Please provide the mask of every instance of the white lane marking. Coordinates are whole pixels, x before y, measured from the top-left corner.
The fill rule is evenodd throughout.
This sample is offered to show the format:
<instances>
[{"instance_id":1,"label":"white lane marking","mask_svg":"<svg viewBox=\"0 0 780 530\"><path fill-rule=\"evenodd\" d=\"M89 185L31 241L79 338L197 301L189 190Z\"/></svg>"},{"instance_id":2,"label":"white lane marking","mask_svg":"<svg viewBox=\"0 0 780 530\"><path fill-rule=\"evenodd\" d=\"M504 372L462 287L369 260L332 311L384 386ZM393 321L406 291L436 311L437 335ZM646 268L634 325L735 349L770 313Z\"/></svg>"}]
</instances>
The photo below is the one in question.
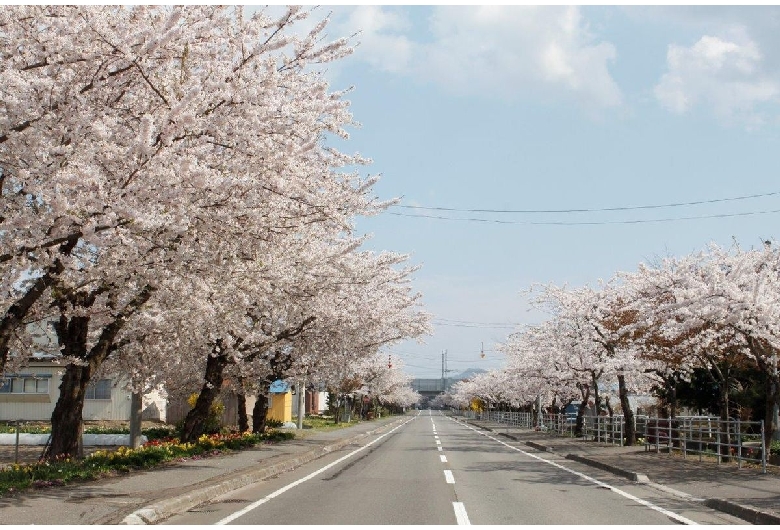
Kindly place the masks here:
<instances>
[{"instance_id":1,"label":"white lane marking","mask_svg":"<svg viewBox=\"0 0 780 530\"><path fill-rule=\"evenodd\" d=\"M437 439L436 442L437 445L441 445L441 441Z\"/></svg>"},{"instance_id":2,"label":"white lane marking","mask_svg":"<svg viewBox=\"0 0 780 530\"><path fill-rule=\"evenodd\" d=\"M471 524L468 517L464 504L461 502L453 502L453 506L456 517L457 523L459 525L469 525Z\"/></svg>"},{"instance_id":3,"label":"white lane marking","mask_svg":"<svg viewBox=\"0 0 780 530\"><path fill-rule=\"evenodd\" d=\"M440 451L442 451L442 447L441 446L437 446L437 450Z\"/></svg>"},{"instance_id":4,"label":"white lane marking","mask_svg":"<svg viewBox=\"0 0 780 530\"><path fill-rule=\"evenodd\" d=\"M451 470L444 470L444 472L446 483L450 484L454 484L455 480Z\"/></svg>"},{"instance_id":5,"label":"white lane marking","mask_svg":"<svg viewBox=\"0 0 780 530\"><path fill-rule=\"evenodd\" d=\"M447 461L447 457L444 455L440 455L440 458L441 462L446 463Z\"/></svg>"},{"instance_id":6,"label":"white lane marking","mask_svg":"<svg viewBox=\"0 0 780 530\"><path fill-rule=\"evenodd\" d=\"M440 438L436 435L435 434L435 439L437 440Z\"/></svg>"},{"instance_id":7,"label":"white lane marking","mask_svg":"<svg viewBox=\"0 0 780 530\"><path fill-rule=\"evenodd\" d=\"M477 433L531 458L541 461L582 478L597 485L613 491L615 493L663 514L679 522L689 525L699 525L696 522L644 500L594 478L566 467L557 463L527 452L506 443L494 437L479 431L476 429L457 420L451 419Z\"/></svg>"},{"instance_id":8,"label":"white lane marking","mask_svg":"<svg viewBox=\"0 0 780 530\"><path fill-rule=\"evenodd\" d=\"M275 491L263 498L228 516L213 524L220 525L224 525L229 523L274 498L282 494L296 486L307 481L316 476L348 459L354 455L374 444L386 436L405 425L415 418L412 418L381 435L365 445L355 450L310 474Z\"/></svg>"}]
</instances>

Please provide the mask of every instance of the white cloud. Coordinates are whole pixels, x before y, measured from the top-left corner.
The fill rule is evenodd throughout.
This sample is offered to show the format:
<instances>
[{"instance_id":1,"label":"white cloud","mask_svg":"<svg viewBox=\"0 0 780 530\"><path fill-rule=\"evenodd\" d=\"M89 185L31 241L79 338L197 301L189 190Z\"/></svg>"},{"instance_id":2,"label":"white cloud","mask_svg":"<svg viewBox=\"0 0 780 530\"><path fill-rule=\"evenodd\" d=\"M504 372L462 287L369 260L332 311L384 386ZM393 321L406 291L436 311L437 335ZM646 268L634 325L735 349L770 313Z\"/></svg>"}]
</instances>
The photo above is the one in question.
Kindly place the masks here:
<instances>
[{"instance_id":1,"label":"white cloud","mask_svg":"<svg viewBox=\"0 0 780 530\"><path fill-rule=\"evenodd\" d=\"M427 32L414 34L406 11L401 8L374 6L361 6L340 17L337 25L343 35L362 29L359 46L353 59L366 62L380 70L404 74L426 81L435 83L456 94L511 98L528 96L572 99L591 109L618 107L623 104L623 95L609 72L608 66L617 57L613 44L599 41L591 33L578 7L481 6L433 7L427 22Z\"/></svg>"},{"instance_id":2,"label":"white cloud","mask_svg":"<svg viewBox=\"0 0 780 530\"><path fill-rule=\"evenodd\" d=\"M434 11L431 26L436 40L421 47L423 67L416 73L444 83L454 91L467 94L480 93L510 97L517 95L542 94L571 97L590 107L615 107L622 104L622 94L608 71L608 64L616 58L615 48L610 43L598 42L591 36L578 8L574 7L439 7Z\"/></svg>"},{"instance_id":3,"label":"white cloud","mask_svg":"<svg viewBox=\"0 0 780 530\"><path fill-rule=\"evenodd\" d=\"M403 33L409 30L410 25L404 14L396 10L392 11L378 6L365 5L357 7L348 14L346 21L340 23L349 28L353 28L361 32L357 38L360 43L355 52L355 57L368 63L378 69L391 72L402 72L406 70L412 56L413 44Z\"/></svg>"},{"instance_id":4,"label":"white cloud","mask_svg":"<svg viewBox=\"0 0 780 530\"><path fill-rule=\"evenodd\" d=\"M780 102L780 81L766 72L763 63L764 58L758 44L749 38L743 29L733 29L729 37L703 35L691 48L673 44L669 46L667 54L667 71L661 78L654 90L656 98L665 107L677 113L686 113L698 105L710 106L718 116L729 121L739 121L758 126L762 121L759 107L763 104Z\"/></svg>"}]
</instances>

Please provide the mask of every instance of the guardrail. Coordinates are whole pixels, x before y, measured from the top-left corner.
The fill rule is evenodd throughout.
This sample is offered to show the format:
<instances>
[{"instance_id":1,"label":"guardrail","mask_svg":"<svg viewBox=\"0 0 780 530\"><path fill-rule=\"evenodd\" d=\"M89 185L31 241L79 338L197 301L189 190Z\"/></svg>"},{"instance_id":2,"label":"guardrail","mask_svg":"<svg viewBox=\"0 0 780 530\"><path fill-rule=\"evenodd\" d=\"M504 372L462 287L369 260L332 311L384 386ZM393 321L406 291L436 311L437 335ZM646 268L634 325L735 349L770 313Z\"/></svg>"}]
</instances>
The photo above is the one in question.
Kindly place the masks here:
<instances>
[{"instance_id":1,"label":"guardrail","mask_svg":"<svg viewBox=\"0 0 780 530\"><path fill-rule=\"evenodd\" d=\"M718 464L727 461L736 461L739 468L746 462L760 464L762 473L766 473L767 451L764 440L764 421L722 420L716 417L702 416L686 416L673 418L662 418L643 416L634 416L637 437L643 439L646 451L679 452L685 459L690 455L698 455L700 461L706 456L714 457ZM576 417L563 414L542 414L537 425L533 413L498 411L493 410L484 412L466 411L462 414L468 418L495 422L512 426L534 430L557 436L575 437ZM624 446L625 438L625 421L622 415L608 416L584 416L580 438L597 442Z\"/></svg>"}]
</instances>

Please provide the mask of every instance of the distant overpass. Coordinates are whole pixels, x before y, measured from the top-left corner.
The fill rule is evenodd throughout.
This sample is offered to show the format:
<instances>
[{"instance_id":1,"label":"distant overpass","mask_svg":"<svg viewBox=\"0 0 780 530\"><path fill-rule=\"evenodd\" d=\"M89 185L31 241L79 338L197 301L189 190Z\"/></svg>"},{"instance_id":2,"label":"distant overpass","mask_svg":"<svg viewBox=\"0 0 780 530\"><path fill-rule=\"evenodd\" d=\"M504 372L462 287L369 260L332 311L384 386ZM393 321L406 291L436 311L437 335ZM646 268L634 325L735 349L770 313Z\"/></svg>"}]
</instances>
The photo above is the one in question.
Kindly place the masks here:
<instances>
[{"instance_id":1,"label":"distant overpass","mask_svg":"<svg viewBox=\"0 0 780 530\"><path fill-rule=\"evenodd\" d=\"M437 378L425 379L419 378L412 381L412 388L424 397L424 401L431 399L449 390L453 384L461 380L457 378Z\"/></svg>"},{"instance_id":2,"label":"distant overpass","mask_svg":"<svg viewBox=\"0 0 780 530\"><path fill-rule=\"evenodd\" d=\"M457 382L470 379L475 376L486 371L478 368L470 368L455 377L441 378L417 378L412 380L412 388L420 394L423 398L421 404L425 405L427 401L445 392L449 391L452 386Z\"/></svg>"}]
</instances>

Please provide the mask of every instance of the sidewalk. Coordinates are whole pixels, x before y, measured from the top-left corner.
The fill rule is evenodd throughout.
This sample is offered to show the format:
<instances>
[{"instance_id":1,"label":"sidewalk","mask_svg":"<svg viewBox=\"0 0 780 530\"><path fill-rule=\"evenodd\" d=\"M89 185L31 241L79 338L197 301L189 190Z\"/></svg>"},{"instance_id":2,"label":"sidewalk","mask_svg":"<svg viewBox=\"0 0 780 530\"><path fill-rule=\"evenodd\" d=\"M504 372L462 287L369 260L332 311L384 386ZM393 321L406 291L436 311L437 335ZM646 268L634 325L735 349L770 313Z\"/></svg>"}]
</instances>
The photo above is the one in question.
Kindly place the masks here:
<instances>
[{"instance_id":1,"label":"sidewalk","mask_svg":"<svg viewBox=\"0 0 780 530\"><path fill-rule=\"evenodd\" d=\"M145 471L135 471L125 476L74 485L25 492L19 495L0 499L0 510L3 524L85 525L100 524L154 524L174 514L185 511L221 494L293 469L331 452L359 442L369 434L387 430L405 418L395 416L356 424L345 428L324 432L302 432L301 437L282 443L265 445L220 456L188 461Z\"/></svg>"},{"instance_id":2,"label":"sidewalk","mask_svg":"<svg viewBox=\"0 0 780 530\"><path fill-rule=\"evenodd\" d=\"M494 422L456 418L474 426L525 444L530 448L564 456L568 459L590 465L687 499L701 502L711 508L725 512L754 524L780 524L780 491L780 468L769 466L766 474L762 474L760 468L752 467L737 468L736 463L718 464L714 462L700 461L698 455L690 455L684 459L680 455L647 451L642 446L622 447L573 438L560 437L519 427L512 427Z\"/></svg>"}]
</instances>

